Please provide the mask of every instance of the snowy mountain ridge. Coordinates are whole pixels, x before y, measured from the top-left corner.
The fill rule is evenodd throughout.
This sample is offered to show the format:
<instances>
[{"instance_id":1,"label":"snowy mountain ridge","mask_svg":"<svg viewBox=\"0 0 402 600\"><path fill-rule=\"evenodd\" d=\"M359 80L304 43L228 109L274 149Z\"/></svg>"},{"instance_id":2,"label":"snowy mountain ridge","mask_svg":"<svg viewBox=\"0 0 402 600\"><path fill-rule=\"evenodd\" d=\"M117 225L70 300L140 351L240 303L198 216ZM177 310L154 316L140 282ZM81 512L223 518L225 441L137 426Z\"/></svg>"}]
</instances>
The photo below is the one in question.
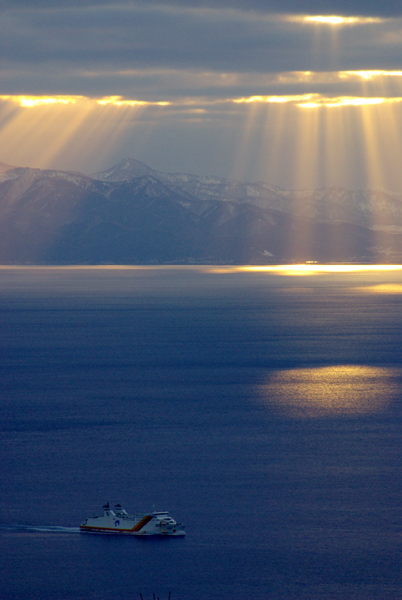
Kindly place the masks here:
<instances>
[{"instance_id":1,"label":"snowy mountain ridge","mask_svg":"<svg viewBox=\"0 0 402 600\"><path fill-rule=\"evenodd\" d=\"M262 182L253 183L249 182L232 181L224 178L192 175L183 173L165 173L154 170L139 161L127 158L111 169L91 175L93 178L103 181L129 181L146 173L180 193L184 192L203 201L211 200L253 204L260 207L293 214L295 216L326 222L340 221L357 224L367 227L392 226L402 226L402 196L394 195L378 190L351 190L341 187L333 187L298 190L285 190L277 186Z\"/></svg>"},{"instance_id":2,"label":"snowy mountain ridge","mask_svg":"<svg viewBox=\"0 0 402 600\"><path fill-rule=\"evenodd\" d=\"M4 169L0 176L0 263L100 264L107 263L153 264L158 263L192 263L263 264L271 262L316 260L323 261L402 261L402 197L375 190L349 190L338 187L292 191L261 182L254 183L180 173L161 173L134 159L124 159L118 165L90 176L70 171L17 168Z\"/></svg>"}]
</instances>

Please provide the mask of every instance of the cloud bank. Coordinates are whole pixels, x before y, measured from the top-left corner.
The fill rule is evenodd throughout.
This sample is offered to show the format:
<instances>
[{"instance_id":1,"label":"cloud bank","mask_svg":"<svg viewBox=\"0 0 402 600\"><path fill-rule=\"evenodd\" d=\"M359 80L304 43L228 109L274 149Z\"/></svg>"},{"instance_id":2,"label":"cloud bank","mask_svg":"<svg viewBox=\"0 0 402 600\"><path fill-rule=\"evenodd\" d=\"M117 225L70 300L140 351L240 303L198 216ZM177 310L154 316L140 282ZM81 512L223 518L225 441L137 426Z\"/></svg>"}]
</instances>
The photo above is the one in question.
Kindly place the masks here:
<instances>
[{"instance_id":1,"label":"cloud bank","mask_svg":"<svg viewBox=\"0 0 402 600\"><path fill-rule=\"evenodd\" d=\"M2 0L0 27L2 58L0 65L0 142L3 149L0 159L8 163L24 160L30 164L90 169L93 163L87 157L105 136L109 151L104 153L104 163L93 164L94 171L129 153L161 169L188 170L263 179L274 178L273 183L285 185L329 183L368 184L376 157L371 145L383 150L387 128L391 128L393 154L399 157L400 103L402 96L402 72L399 65L402 52L402 9L393 2L294 2L228 1L110 2L83 0L67 3L56 0L36 0L34 6L26 0ZM293 148L303 152L303 139L312 155L311 166L296 164ZM331 144L340 152L353 154L353 168L344 173L345 161L332 156ZM384 173L383 167L376 169L375 181L399 186L399 179ZM334 166L317 173L317 157L325 149ZM26 148L23 152L15 141L24 135ZM338 116L321 113L338 109ZM315 114L301 115L307 108Z\"/></svg>"}]
</instances>

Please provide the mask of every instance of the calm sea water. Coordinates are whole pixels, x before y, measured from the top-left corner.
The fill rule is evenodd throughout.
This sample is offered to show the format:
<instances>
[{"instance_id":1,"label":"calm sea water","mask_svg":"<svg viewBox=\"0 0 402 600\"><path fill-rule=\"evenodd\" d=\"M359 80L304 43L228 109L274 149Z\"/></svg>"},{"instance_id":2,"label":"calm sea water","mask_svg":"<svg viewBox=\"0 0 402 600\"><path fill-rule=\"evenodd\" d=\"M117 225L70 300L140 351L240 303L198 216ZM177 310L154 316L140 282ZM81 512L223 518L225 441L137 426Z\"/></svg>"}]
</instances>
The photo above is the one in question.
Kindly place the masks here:
<instances>
[{"instance_id":1,"label":"calm sea water","mask_svg":"<svg viewBox=\"0 0 402 600\"><path fill-rule=\"evenodd\" d=\"M182 267L129 269L0 268L1 396L0 600L127 600L156 597L174 600L262 599L361 600L402 598L401 552L402 272L320 274L302 277L259 272ZM188 527L185 539L147 539L79 534L79 522L98 512L105 501L120 502L129 510L167 509Z\"/></svg>"}]
</instances>

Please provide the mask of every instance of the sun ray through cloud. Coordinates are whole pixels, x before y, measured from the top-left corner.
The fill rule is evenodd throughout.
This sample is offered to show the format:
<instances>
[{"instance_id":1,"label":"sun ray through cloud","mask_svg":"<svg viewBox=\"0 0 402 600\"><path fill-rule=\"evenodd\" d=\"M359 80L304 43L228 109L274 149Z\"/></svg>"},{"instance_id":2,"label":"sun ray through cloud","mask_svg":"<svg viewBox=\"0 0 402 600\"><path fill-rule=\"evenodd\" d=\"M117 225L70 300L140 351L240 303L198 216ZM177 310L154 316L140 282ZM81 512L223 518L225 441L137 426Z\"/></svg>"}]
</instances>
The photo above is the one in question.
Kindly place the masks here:
<instances>
[{"instance_id":1,"label":"sun ray through cloud","mask_svg":"<svg viewBox=\"0 0 402 600\"><path fill-rule=\"evenodd\" d=\"M0 157L4 162L45 166L79 163L96 149L101 162L118 154L118 148L149 149L161 146L157 139L164 136L164 144L188 156L181 141L191 134L198 141L212 131L222 130L222 145L230 155L225 164L231 166L226 176L266 180L270 183L295 188L337 185L380 187L398 192L402 187L399 165L401 153L402 73L392 56L398 56L402 19L379 14L337 13L285 14L205 7L135 7L130 5L121 9L108 6L96 13L96 20L104 33L105 54L99 61L93 51L102 52L99 40L91 24L96 12L87 7L81 12L77 7L61 12L9 12L6 20L10 29L16 24L31 44L36 59L55 75L57 61L43 35L45 24L54 18L58 33L62 33L70 22L76 24L74 39L76 52L86 41L89 45L85 60L76 62L66 38L63 48L56 42L70 82L43 86L46 94L28 94L35 74L14 94L4 85L1 98L0 148L5 149ZM24 66L14 49L13 41L6 36L10 56L3 73L7 82L23 81ZM188 24L188 35L181 37L181 49L169 45L169 40L176 38L185 19ZM219 163L219 145L211 153L208 170ZM154 32L155 53L165 58L155 62L150 45L150 31ZM125 52L120 54L115 24L119 24ZM372 48L377 51L379 60L361 59ZM195 162L202 149L198 143L193 143ZM165 55L158 51L158 43L165 44ZM223 47L231 47L233 54L222 52ZM230 143L223 139L231 129ZM85 15L85 21L77 20L78 14ZM282 52L276 52L283 40Z\"/></svg>"},{"instance_id":2,"label":"sun ray through cloud","mask_svg":"<svg viewBox=\"0 0 402 600\"><path fill-rule=\"evenodd\" d=\"M311 186L334 182L341 172L346 173L355 160L362 163L357 154L366 154L369 185L387 187L400 185L398 163L401 153L400 117L402 106L402 96L387 96L389 79L401 79L400 74L354 73L348 76L360 80L360 96L334 96L316 92L312 93L224 98L185 98L154 101L116 97L93 98L72 96L56 97L4 96L0 99L3 125L0 130L0 141L11 157L11 162L29 163L31 155L35 155L36 166L46 166L69 145L76 151L78 139L85 140L82 152L91 151L90 136L94 141L92 148L101 146L102 135L115 143L147 115L158 120L163 115L191 118L197 113L197 119L201 127L222 106L233 105L232 111L243 124L243 147L238 147L234 171L246 173L247 169L240 166L246 155L255 158L252 149L258 150L257 162L261 165L261 171L270 173L272 169L266 166L268 156L281 157L285 154L290 165L294 163L292 156L296 147L299 164L293 172L291 186ZM378 92L381 84L382 96L369 96L367 87L374 78ZM378 146L384 151L386 159L376 155ZM348 180L349 176L342 176L340 183ZM289 139L298 132L292 144ZM362 139L360 147L357 141L361 135ZM343 121L348 121L347 127L342 125Z\"/></svg>"}]
</instances>

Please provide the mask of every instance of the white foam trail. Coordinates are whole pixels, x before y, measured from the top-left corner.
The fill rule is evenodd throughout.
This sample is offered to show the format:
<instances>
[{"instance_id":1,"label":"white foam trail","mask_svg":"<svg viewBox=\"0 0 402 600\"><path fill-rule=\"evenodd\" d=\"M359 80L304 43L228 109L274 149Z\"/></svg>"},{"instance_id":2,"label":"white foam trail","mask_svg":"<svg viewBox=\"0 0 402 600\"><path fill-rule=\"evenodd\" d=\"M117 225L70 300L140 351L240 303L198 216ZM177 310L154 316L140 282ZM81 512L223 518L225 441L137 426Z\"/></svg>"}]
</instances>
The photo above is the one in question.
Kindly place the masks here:
<instances>
[{"instance_id":1,"label":"white foam trail","mask_svg":"<svg viewBox=\"0 0 402 600\"><path fill-rule=\"evenodd\" d=\"M55 533L79 533L80 531L79 527L74 527L52 526L40 525L36 526L32 525L4 525L0 526L0 530L17 531L27 531Z\"/></svg>"}]
</instances>

